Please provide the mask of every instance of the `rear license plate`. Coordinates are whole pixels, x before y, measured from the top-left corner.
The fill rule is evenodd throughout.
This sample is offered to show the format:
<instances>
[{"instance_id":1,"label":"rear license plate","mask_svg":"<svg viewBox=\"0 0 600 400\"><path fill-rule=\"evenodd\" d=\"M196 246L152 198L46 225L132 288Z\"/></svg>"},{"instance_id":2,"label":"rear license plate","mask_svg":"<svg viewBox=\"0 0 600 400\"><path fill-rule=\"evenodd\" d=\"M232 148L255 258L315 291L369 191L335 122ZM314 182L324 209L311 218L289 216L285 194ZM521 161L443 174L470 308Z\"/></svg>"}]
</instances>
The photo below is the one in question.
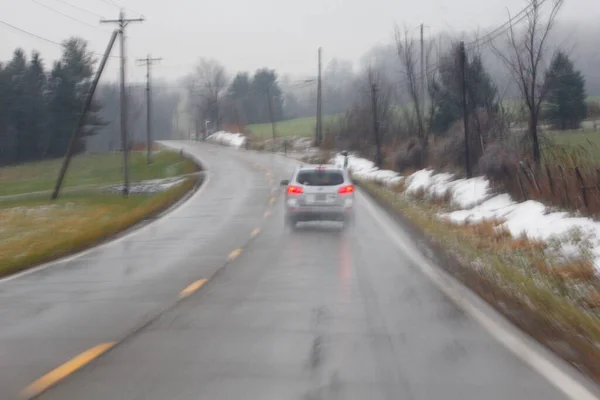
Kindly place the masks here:
<instances>
[{"instance_id":1,"label":"rear license plate","mask_svg":"<svg viewBox=\"0 0 600 400\"><path fill-rule=\"evenodd\" d=\"M306 196L306 204L325 203L334 203L337 197L333 194L311 194Z\"/></svg>"}]
</instances>

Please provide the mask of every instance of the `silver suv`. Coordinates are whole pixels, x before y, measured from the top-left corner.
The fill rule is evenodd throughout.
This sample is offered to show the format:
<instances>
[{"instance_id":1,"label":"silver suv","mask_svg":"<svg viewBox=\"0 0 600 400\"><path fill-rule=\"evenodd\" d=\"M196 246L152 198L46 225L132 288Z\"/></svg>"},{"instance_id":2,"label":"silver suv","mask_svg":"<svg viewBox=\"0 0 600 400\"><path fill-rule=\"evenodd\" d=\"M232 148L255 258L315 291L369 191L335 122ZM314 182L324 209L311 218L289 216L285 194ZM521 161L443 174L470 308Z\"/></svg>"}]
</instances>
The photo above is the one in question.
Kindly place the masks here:
<instances>
[{"instance_id":1,"label":"silver suv","mask_svg":"<svg viewBox=\"0 0 600 400\"><path fill-rule=\"evenodd\" d=\"M281 181L281 185L286 187L286 191L284 204L285 210L285 221L288 226L295 227L297 222L314 221L342 221L345 227L353 222L354 214L353 208L355 187L352 182L347 171L343 168L331 165L320 165L318 166L302 166L296 169L291 179Z\"/></svg>"}]
</instances>

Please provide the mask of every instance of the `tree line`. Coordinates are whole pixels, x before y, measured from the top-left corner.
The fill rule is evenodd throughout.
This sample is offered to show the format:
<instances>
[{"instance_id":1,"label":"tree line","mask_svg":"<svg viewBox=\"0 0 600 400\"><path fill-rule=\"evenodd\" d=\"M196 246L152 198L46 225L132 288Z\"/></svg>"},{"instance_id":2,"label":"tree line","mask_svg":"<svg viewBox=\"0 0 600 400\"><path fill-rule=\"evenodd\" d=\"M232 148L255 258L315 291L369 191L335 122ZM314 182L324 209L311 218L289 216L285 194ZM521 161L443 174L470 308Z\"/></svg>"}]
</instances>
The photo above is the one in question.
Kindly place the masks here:
<instances>
[{"instance_id":1,"label":"tree line","mask_svg":"<svg viewBox=\"0 0 600 400\"><path fill-rule=\"evenodd\" d=\"M187 89L189 112L193 119L197 133L203 131L207 128L212 131L221 129L224 124L235 125L240 129L249 124L265 123L284 119L284 96L275 70L267 68L258 69L252 75L246 72L239 72L230 80L224 66L215 60L207 59L201 59L193 72L186 79L185 85Z\"/></svg>"},{"instance_id":2,"label":"tree line","mask_svg":"<svg viewBox=\"0 0 600 400\"><path fill-rule=\"evenodd\" d=\"M22 49L16 49L11 60L0 65L0 165L4 165L64 156L70 138L80 112L81 106L92 79L96 60L88 49L85 41L79 38L70 38L64 42L61 58L54 62L51 69L47 68L40 53L34 51L29 57ZM100 108L96 102L88 116L84 132L76 147L77 153L85 149L85 138L96 133L103 123L95 114Z\"/></svg>"},{"instance_id":3,"label":"tree line","mask_svg":"<svg viewBox=\"0 0 600 400\"><path fill-rule=\"evenodd\" d=\"M444 44L441 39L428 41L422 51L419 42L406 31L397 29L393 49L395 60L390 59L385 51L372 53L352 84L357 90L350 109L335 123L329 126L329 146L337 145L363 152L381 165L386 159L398 169L420 168L432 163L439 167L463 167L468 161L481 172L491 168L514 167L518 159L529 158L538 166L541 162L541 148L544 144L540 126L547 123L554 129L577 129L587 114L585 79L567 52L558 47L551 47L548 40L563 0L548 1L546 12L539 0L529 0L522 23L517 26L512 21L502 34L492 38L476 38L465 46L454 40ZM491 76L484 62L490 53L484 53L482 47L491 47L495 63L503 65L512 77L512 101L507 101L507 88L500 86ZM394 154L383 154L382 145L394 150ZM465 144L465 128L470 134Z\"/></svg>"}]
</instances>

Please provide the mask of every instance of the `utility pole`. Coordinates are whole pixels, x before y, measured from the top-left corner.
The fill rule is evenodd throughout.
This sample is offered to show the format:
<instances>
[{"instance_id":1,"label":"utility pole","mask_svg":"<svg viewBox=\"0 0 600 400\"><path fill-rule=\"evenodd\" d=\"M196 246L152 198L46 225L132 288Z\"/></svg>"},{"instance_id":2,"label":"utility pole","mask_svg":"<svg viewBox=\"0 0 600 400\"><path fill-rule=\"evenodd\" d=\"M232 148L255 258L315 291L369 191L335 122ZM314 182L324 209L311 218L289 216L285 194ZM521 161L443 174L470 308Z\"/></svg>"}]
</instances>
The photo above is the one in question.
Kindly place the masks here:
<instances>
[{"instance_id":1,"label":"utility pole","mask_svg":"<svg viewBox=\"0 0 600 400\"><path fill-rule=\"evenodd\" d=\"M464 134L465 167L465 170L467 178L472 178L472 173L470 156L469 129L469 115L467 99L467 85L466 62L466 56L465 45L462 40L460 43L459 51L461 75L462 98L463 110Z\"/></svg>"},{"instance_id":2,"label":"utility pole","mask_svg":"<svg viewBox=\"0 0 600 400\"><path fill-rule=\"evenodd\" d=\"M276 137L276 129L275 122L273 117L272 102L271 90L271 86L269 85L267 89L267 95L268 107L272 129L272 133L273 141L275 141ZM272 144L275 145L275 143Z\"/></svg>"},{"instance_id":3,"label":"utility pole","mask_svg":"<svg viewBox=\"0 0 600 400\"><path fill-rule=\"evenodd\" d=\"M420 40L421 62L421 111L422 115L425 115L425 63L424 40L424 26L423 22L420 26Z\"/></svg>"},{"instance_id":4,"label":"utility pole","mask_svg":"<svg viewBox=\"0 0 600 400\"><path fill-rule=\"evenodd\" d=\"M109 43L107 47L88 93L78 119L77 123L70 140L65 157L63 161L55 187L51 197L53 201L58 197L69 163L74 152L76 143L79 138L84 125L86 115L91 105L94 93L115 41L118 34L116 29L112 34Z\"/></svg>"},{"instance_id":5,"label":"utility pole","mask_svg":"<svg viewBox=\"0 0 600 400\"><path fill-rule=\"evenodd\" d=\"M377 84L373 83L371 88L372 96L372 103L373 125L373 130L376 147L376 163L378 168L382 168L382 159L380 138L379 133L379 129L378 110L377 103L378 89Z\"/></svg>"},{"instance_id":6,"label":"utility pole","mask_svg":"<svg viewBox=\"0 0 600 400\"><path fill-rule=\"evenodd\" d=\"M147 133L146 137L147 145L147 165L150 165L152 161L152 156L151 149L152 145L151 134L151 114L152 110L151 103L151 66L156 62L162 60L162 58L153 58L149 55L144 59L140 59L136 60L143 66L146 66L147 70L146 79L146 104L147 108L146 123L146 129Z\"/></svg>"},{"instance_id":7,"label":"utility pole","mask_svg":"<svg viewBox=\"0 0 600 400\"><path fill-rule=\"evenodd\" d=\"M318 73L317 96L317 109L316 126L315 145L318 147L321 143L323 138L322 135L322 49L323 48L319 47L318 52Z\"/></svg>"},{"instance_id":8,"label":"utility pole","mask_svg":"<svg viewBox=\"0 0 600 400\"><path fill-rule=\"evenodd\" d=\"M115 20L101 20L100 23L117 23L119 27L121 67L120 74L120 85L121 131L121 137L123 156L123 164L124 178L123 195L128 197L129 191L129 180L128 157L129 147L127 131L127 116L126 77L125 29L128 24L132 22L141 22L145 20L142 18L130 19L126 19L122 9L119 14L119 18Z\"/></svg>"}]
</instances>

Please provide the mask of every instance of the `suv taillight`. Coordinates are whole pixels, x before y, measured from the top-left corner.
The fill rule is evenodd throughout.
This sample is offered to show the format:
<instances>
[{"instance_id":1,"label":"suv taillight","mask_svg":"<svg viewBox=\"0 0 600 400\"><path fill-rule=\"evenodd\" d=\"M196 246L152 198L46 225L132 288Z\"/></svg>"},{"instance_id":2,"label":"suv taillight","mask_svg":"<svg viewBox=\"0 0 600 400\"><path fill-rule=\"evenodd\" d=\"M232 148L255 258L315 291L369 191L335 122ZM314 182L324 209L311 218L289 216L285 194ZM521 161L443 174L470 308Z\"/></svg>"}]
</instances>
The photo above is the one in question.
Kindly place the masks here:
<instances>
[{"instance_id":1,"label":"suv taillight","mask_svg":"<svg viewBox=\"0 0 600 400\"><path fill-rule=\"evenodd\" d=\"M303 188L298 186L289 186L288 185L287 190L288 195L298 195L303 193Z\"/></svg>"},{"instance_id":2,"label":"suv taillight","mask_svg":"<svg viewBox=\"0 0 600 400\"><path fill-rule=\"evenodd\" d=\"M354 185L346 185L348 186L344 186L339 189L339 193L340 195L349 194L353 193L355 189Z\"/></svg>"}]
</instances>

